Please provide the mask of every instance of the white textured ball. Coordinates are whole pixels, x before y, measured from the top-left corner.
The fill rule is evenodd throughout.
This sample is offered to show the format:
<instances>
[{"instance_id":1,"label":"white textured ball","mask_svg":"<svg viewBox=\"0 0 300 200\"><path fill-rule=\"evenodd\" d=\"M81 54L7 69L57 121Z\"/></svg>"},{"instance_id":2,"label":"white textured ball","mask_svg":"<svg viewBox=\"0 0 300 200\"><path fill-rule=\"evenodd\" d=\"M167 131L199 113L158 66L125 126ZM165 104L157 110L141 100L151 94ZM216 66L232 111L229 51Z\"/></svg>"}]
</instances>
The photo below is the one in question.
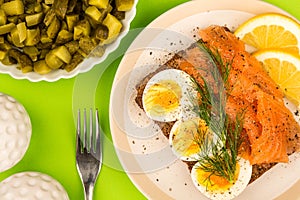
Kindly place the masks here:
<instances>
[{"instance_id":1,"label":"white textured ball","mask_svg":"<svg viewBox=\"0 0 300 200\"><path fill-rule=\"evenodd\" d=\"M4 171L12 167L20 161L23 157L29 145L32 131L32 128L29 115L28 114L23 106L13 98L5 94L0 93L0 150L0 172Z\"/></svg>"},{"instance_id":2,"label":"white textured ball","mask_svg":"<svg viewBox=\"0 0 300 200\"><path fill-rule=\"evenodd\" d=\"M22 173L15 174L2 181L0 184L0 194L1 200L69 200L68 194L60 183L51 177L45 174L38 172L20 172Z\"/></svg>"}]
</instances>

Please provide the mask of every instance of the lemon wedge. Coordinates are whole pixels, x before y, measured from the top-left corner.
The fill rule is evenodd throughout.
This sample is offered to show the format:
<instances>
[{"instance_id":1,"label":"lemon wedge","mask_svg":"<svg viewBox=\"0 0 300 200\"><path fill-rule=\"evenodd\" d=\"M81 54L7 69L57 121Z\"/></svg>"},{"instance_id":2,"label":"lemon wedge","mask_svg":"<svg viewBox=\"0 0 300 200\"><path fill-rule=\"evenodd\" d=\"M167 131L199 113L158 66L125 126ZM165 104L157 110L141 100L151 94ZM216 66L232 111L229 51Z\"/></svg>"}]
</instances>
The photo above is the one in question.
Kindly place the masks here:
<instances>
[{"instance_id":1,"label":"lemon wedge","mask_svg":"<svg viewBox=\"0 0 300 200\"><path fill-rule=\"evenodd\" d=\"M300 105L300 56L281 49L264 49L258 51L252 54L262 63L264 68L272 79L277 83L284 93L287 98L298 106Z\"/></svg>"},{"instance_id":2,"label":"lemon wedge","mask_svg":"<svg viewBox=\"0 0 300 200\"><path fill-rule=\"evenodd\" d=\"M244 42L249 45L256 48L257 50L261 49L270 48L281 48L291 52L298 53L299 55L300 49L300 24L295 20L287 16L281 14L273 13L267 13L265 14L261 14L251 18L239 26L236 30L234 34L238 37Z\"/></svg>"}]
</instances>

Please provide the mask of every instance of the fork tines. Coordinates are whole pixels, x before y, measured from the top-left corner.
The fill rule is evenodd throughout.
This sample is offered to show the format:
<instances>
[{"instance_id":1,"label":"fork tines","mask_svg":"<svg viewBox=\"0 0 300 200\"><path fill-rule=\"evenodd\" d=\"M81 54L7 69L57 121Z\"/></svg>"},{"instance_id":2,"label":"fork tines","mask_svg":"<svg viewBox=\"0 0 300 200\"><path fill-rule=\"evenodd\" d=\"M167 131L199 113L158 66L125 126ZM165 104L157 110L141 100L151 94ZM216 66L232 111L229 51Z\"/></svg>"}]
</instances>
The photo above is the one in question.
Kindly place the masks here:
<instances>
[{"instance_id":1,"label":"fork tines","mask_svg":"<svg viewBox=\"0 0 300 200\"><path fill-rule=\"evenodd\" d=\"M95 110L95 113L93 113L93 109L92 108L89 110L89 114L87 114L87 110L85 108L83 111L83 121L82 123L81 117L81 113L80 109L78 110L77 123L77 130L78 144L80 148L81 153L84 153L85 150L88 153L100 153L100 131L99 122L98 109Z\"/></svg>"}]
</instances>

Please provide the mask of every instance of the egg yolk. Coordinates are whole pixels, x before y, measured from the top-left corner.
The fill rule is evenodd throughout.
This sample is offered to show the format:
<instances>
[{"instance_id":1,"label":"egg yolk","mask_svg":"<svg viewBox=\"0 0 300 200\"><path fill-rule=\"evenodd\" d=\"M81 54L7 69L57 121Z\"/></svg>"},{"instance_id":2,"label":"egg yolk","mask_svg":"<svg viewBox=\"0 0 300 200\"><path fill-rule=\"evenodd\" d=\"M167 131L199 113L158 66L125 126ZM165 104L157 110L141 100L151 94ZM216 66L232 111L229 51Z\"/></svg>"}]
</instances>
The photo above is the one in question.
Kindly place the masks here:
<instances>
[{"instance_id":1,"label":"egg yolk","mask_svg":"<svg viewBox=\"0 0 300 200\"><path fill-rule=\"evenodd\" d=\"M181 89L179 85L174 81L168 80L164 80L152 85L148 90L146 94L145 93L144 101L145 109L151 113L151 115L155 115L159 116L164 114L165 113L171 112L175 110L179 105L181 96Z\"/></svg>"},{"instance_id":2,"label":"egg yolk","mask_svg":"<svg viewBox=\"0 0 300 200\"><path fill-rule=\"evenodd\" d=\"M173 143L173 148L183 156L190 156L200 152L200 147L202 144L204 140L204 138L207 133L208 128L206 125L205 121L201 119L195 119L193 120L189 120L181 123L178 128L174 131L173 140L172 145Z\"/></svg>"},{"instance_id":3,"label":"egg yolk","mask_svg":"<svg viewBox=\"0 0 300 200\"><path fill-rule=\"evenodd\" d=\"M215 175L211 175L211 173L210 172L206 172L199 168L196 170L196 174L197 182L203 186L209 191L215 192L216 191L221 192L229 190L233 185L238 178L240 169L240 165L238 163L236 166L236 170L234 180L233 182L229 182L226 178L219 176Z\"/></svg>"}]
</instances>

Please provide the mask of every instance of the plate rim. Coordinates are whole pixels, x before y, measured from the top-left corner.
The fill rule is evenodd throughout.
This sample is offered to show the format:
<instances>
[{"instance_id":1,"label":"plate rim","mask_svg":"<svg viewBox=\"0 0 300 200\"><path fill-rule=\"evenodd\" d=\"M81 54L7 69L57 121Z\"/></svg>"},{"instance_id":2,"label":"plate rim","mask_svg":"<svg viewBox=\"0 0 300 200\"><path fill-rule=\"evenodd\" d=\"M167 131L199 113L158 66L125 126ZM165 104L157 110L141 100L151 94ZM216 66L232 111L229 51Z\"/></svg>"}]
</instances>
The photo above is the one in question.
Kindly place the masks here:
<instances>
[{"instance_id":1,"label":"plate rim","mask_svg":"<svg viewBox=\"0 0 300 200\"><path fill-rule=\"evenodd\" d=\"M185 18L193 15L210 11L225 10L233 10L255 14L270 12L282 13L291 17L294 18L294 17L284 10L272 4L263 1L257 0L245 0L242 5L240 4L236 5L236 0L213 0L209 1L201 0L191 0L193 1L186 2L175 7L162 14L155 19L149 24L145 28L165 28L164 24L161 24L161 20L167 18L174 13L179 10L183 8L192 8L192 12L189 13ZM117 148L121 141L123 142L126 138L124 133L121 138L117 138L117 134L113 132L123 132L117 126L112 113L112 94L113 94L118 80L125 74L124 71L129 70L127 61L128 61L126 54L131 49L135 42L143 32L143 30L135 39L129 47L127 51L124 55L115 74L114 80L112 86L109 107L110 112L109 113L110 128L113 142L115 146L116 153L124 169L126 169L126 165L122 159L121 154L119 153ZM152 198L159 197L165 199L171 199L171 197L166 194L151 181L151 185L148 186L152 189L146 189L139 183L145 182L145 181L149 184L147 181L148 178L145 174L147 173L129 173L125 171L128 176L137 189L147 198ZM201 11L195 12L196 7L202 5ZM130 59L136 62L136 58L139 58L139 55L132 55L136 57ZM169 22L167 26L170 26L176 22L174 18L172 20L173 23ZM273 198L278 197L283 194L289 190L288 187L285 191ZM181 20L184 18L180 18L183 14L181 13L176 16ZM149 191L156 189L154 194L149 192ZM127 67L120 67L127 63ZM247 7L250 3L251 7ZM291 187L294 185L292 183Z\"/></svg>"}]
</instances>

